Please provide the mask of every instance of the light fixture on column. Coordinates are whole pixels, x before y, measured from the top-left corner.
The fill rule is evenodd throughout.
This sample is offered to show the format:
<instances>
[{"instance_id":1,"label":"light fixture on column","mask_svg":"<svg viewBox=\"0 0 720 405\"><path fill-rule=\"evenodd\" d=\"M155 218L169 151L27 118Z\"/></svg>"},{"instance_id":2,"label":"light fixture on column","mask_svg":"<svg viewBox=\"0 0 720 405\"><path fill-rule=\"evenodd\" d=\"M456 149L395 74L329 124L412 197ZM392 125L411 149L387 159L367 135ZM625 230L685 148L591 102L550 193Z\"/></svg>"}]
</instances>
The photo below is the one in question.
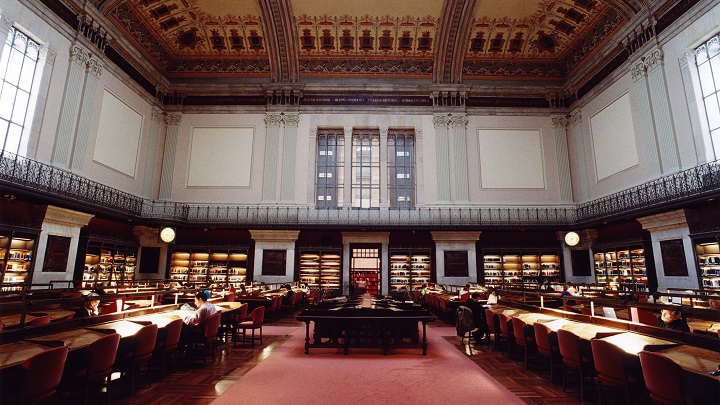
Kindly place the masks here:
<instances>
[{"instance_id":1,"label":"light fixture on column","mask_svg":"<svg viewBox=\"0 0 720 405\"><path fill-rule=\"evenodd\" d=\"M175 240L176 236L176 232L174 228L170 227L161 227L160 230L159 236L161 241L167 243L173 243Z\"/></svg>"},{"instance_id":2,"label":"light fixture on column","mask_svg":"<svg viewBox=\"0 0 720 405\"><path fill-rule=\"evenodd\" d=\"M571 231L566 233L564 237L565 243L569 246L573 247L579 244L580 240L580 237L578 233L573 231Z\"/></svg>"}]
</instances>

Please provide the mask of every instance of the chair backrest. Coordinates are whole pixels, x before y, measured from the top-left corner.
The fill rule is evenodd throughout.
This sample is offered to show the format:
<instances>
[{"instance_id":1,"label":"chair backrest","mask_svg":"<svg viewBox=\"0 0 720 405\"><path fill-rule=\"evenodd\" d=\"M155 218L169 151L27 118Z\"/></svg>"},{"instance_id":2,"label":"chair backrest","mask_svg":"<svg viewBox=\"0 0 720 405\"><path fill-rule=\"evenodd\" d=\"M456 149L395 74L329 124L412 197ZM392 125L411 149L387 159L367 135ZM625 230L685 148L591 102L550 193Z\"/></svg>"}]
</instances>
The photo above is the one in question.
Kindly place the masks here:
<instances>
[{"instance_id":1,"label":"chair backrest","mask_svg":"<svg viewBox=\"0 0 720 405\"><path fill-rule=\"evenodd\" d=\"M644 351L640 351L639 356L646 387L650 392L650 397L654 400L664 403L684 403L683 375L682 368L672 360L658 353Z\"/></svg>"},{"instance_id":2,"label":"chair backrest","mask_svg":"<svg viewBox=\"0 0 720 405\"><path fill-rule=\"evenodd\" d=\"M519 345L524 346L526 341L525 330L527 323L517 317L513 317L511 320L513 328L513 333L516 341Z\"/></svg>"},{"instance_id":3,"label":"chair backrest","mask_svg":"<svg viewBox=\"0 0 720 405\"><path fill-rule=\"evenodd\" d=\"M497 314L499 322L500 328L501 333L506 336L509 336L509 329L508 325L509 319L505 314L500 313L498 314Z\"/></svg>"},{"instance_id":4,"label":"chair backrest","mask_svg":"<svg viewBox=\"0 0 720 405\"><path fill-rule=\"evenodd\" d=\"M469 299L470 295L470 293L462 293L464 294L460 295L459 300L461 302L465 302Z\"/></svg>"},{"instance_id":5,"label":"chair backrest","mask_svg":"<svg viewBox=\"0 0 720 405\"><path fill-rule=\"evenodd\" d=\"M107 314L117 312L118 310L116 301L112 301L108 306L102 307L99 310L99 314Z\"/></svg>"},{"instance_id":6,"label":"chair backrest","mask_svg":"<svg viewBox=\"0 0 720 405\"><path fill-rule=\"evenodd\" d=\"M247 317L247 313L249 306L249 304L245 303L239 307L237 317L240 322L244 321Z\"/></svg>"},{"instance_id":7,"label":"chair backrest","mask_svg":"<svg viewBox=\"0 0 720 405\"><path fill-rule=\"evenodd\" d=\"M264 306L259 306L253 310L249 316L253 321L253 328L256 328L261 326L264 320L264 316L265 308Z\"/></svg>"},{"instance_id":8,"label":"chair backrest","mask_svg":"<svg viewBox=\"0 0 720 405\"><path fill-rule=\"evenodd\" d=\"M29 358L22 363L22 367L25 371L25 378L20 388L17 403L32 402L51 397L56 391L56 389L61 380L62 375L68 352L68 347L64 346L60 346L39 353Z\"/></svg>"},{"instance_id":9,"label":"chair backrest","mask_svg":"<svg viewBox=\"0 0 720 405\"><path fill-rule=\"evenodd\" d=\"M302 294L297 292L293 294L290 299L290 305L294 307L295 306L296 306L298 299L302 296L300 295Z\"/></svg>"},{"instance_id":10,"label":"chair backrest","mask_svg":"<svg viewBox=\"0 0 720 405\"><path fill-rule=\"evenodd\" d=\"M591 308L589 307L583 306L581 309L581 313L584 315L592 315Z\"/></svg>"},{"instance_id":11,"label":"chair backrest","mask_svg":"<svg viewBox=\"0 0 720 405\"><path fill-rule=\"evenodd\" d=\"M485 311L486 318L486 322L488 329L489 332L494 333L495 331L495 321L497 317L497 315L492 311L491 310L486 308Z\"/></svg>"},{"instance_id":12,"label":"chair backrest","mask_svg":"<svg viewBox=\"0 0 720 405\"><path fill-rule=\"evenodd\" d=\"M592 339L591 344L595 367L599 378L603 381L619 384L627 381L630 364L631 355L612 343L598 339Z\"/></svg>"},{"instance_id":13,"label":"chair backrest","mask_svg":"<svg viewBox=\"0 0 720 405\"><path fill-rule=\"evenodd\" d=\"M33 326L42 325L50 323L51 318L50 315L44 315L30 320L25 323L26 326Z\"/></svg>"},{"instance_id":14,"label":"chair backrest","mask_svg":"<svg viewBox=\"0 0 720 405\"><path fill-rule=\"evenodd\" d=\"M579 346L580 338L572 332L562 329L558 329L557 333L559 349L564 363L573 365L579 367L581 363L580 344Z\"/></svg>"},{"instance_id":15,"label":"chair backrest","mask_svg":"<svg viewBox=\"0 0 720 405\"><path fill-rule=\"evenodd\" d=\"M236 294L233 292L228 293L230 294L225 295L225 301L228 302L235 302L236 300Z\"/></svg>"},{"instance_id":16,"label":"chair backrest","mask_svg":"<svg viewBox=\"0 0 720 405\"><path fill-rule=\"evenodd\" d=\"M273 296L272 300L271 309L274 310L275 310L281 305L282 301L282 296L278 295L279 296Z\"/></svg>"},{"instance_id":17,"label":"chair backrest","mask_svg":"<svg viewBox=\"0 0 720 405\"><path fill-rule=\"evenodd\" d=\"M110 373L114 364L121 336L117 333L113 333L97 340L88 346L87 350L90 355L90 361L87 372L90 379L93 380L98 377L103 377Z\"/></svg>"},{"instance_id":18,"label":"chair backrest","mask_svg":"<svg viewBox=\"0 0 720 405\"><path fill-rule=\"evenodd\" d=\"M630 310L631 322L638 323L655 326L657 325L657 318L650 312L646 310L639 308L635 307L631 307Z\"/></svg>"},{"instance_id":19,"label":"chair backrest","mask_svg":"<svg viewBox=\"0 0 720 405\"><path fill-rule=\"evenodd\" d=\"M150 324L143 327L136 333L134 337L136 341L135 352L134 356L136 360L141 360L149 358L151 356L154 349L158 331L158 324Z\"/></svg>"},{"instance_id":20,"label":"chair backrest","mask_svg":"<svg viewBox=\"0 0 720 405\"><path fill-rule=\"evenodd\" d=\"M205 324L205 338L213 338L217 336L221 321L222 313L221 311L218 311L208 319Z\"/></svg>"},{"instance_id":21,"label":"chair backrest","mask_svg":"<svg viewBox=\"0 0 720 405\"><path fill-rule=\"evenodd\" d=\"M551 331L547 326L539 322L534 322L533 326L535 337L536 344L539 351L547 354L551 353L550 339L549 338Z\"/></svg>"},{"instance_id":22,"label":"chair backrest","mask_svg":"<svg viewBox=\"0 0 720 405\"><path fill-rule=\"evenodd\" d=\"M176 348L179 342L181 336L181 332L183 323L182 319L176 319L169 323L165 327L165 333L164 350L172 350Z\"/></svg>"}]
</instances>

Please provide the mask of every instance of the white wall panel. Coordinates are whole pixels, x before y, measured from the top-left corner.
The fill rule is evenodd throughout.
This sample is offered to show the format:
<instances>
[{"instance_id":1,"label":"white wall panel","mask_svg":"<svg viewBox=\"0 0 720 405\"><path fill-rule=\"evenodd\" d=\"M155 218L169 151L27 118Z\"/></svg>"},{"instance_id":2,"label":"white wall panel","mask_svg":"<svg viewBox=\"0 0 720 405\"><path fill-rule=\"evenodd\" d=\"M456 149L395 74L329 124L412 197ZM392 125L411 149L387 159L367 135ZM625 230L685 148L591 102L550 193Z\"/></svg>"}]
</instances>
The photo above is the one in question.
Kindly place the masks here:
<instances>
[{"instance_id":1,"label":"white wall panel","mask_svg":"<svg viewBox=\"0 0 720 405\"><path fill-rule=\"evenodd\" d=\"M540 130L478 129L479 139L480 167L482 188L519 189L540 189L545 188L545 181L543 157L543 151Z\"/></svg>"},{"instance_id":2,"label":"white wall panel","mask_svg":"<svg viewBox=\"0 0 720 405\"><path fill-rule=\"evenodd\" d=\"M97 136L94 151L93 160L127 175L135 178L138 152L142 130L143 116L107 90L104 91Z\"/></svg>"},{"instance_id":3,"label":"white wall panel","mask_svg":"<svg viewBox=\"0 0 720 405\"><path fill-rule=\"evenodd\" d=\"M627 93L622 96L590 118L590 125L596 170L597 179L601 180L638 164L638 159L634 129L630 106L630 99Z\"/></svg>"},{"instance_id":4,"label":"white wall panel","mask_svg":"<svg viewBox=\"0 0 720 405\"><path fill-rule=\"evenodd\" d=\"M187 185L189 187L249 187L251 175L254 129L249 127L221 128L209 128L197 127L192 130L192 135Z\"/></svg>"}]
</instances>

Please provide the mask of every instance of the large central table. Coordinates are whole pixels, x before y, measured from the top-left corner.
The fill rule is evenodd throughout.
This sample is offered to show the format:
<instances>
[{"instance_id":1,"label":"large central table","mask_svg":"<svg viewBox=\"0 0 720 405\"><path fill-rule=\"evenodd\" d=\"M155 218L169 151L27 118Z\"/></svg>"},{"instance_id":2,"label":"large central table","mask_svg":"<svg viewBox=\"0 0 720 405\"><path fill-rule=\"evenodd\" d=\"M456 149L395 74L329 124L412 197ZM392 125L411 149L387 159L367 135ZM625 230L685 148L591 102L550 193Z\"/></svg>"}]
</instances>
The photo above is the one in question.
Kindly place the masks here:
<instances>
[{"instance_id":1,"label":"large central table","mask_svg":"<svg viewBox=\"0 0 720 405\"><path fill-rule=\"evenodd\" d=\"M336 308L316 308L305 310L295 318L306 323L305 354L309 354L309 348L338 347L343 349L343 353L348 354L350 347L379 347L386 356L389 352L391 347L414 346L421 346L423 355L427 354L426 324L437 318L422 307L400 308L375 308L340 307ZM315 323L311 342L310 322ZM422 323L422 337L418 332L418 323Z\"/></svg>"}]
</instances>

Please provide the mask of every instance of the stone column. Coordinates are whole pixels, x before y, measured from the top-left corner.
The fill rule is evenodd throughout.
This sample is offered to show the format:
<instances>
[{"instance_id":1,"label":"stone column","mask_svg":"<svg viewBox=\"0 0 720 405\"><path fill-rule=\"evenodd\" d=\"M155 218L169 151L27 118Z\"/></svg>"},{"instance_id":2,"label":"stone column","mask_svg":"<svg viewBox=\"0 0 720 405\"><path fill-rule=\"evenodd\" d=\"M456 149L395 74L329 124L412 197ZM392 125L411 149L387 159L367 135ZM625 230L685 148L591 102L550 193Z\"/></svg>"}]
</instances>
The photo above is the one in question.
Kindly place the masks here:
<instances>
[{"instance_id":1,"label":"stone column","mask_svg":"<svg viewBox=\"0 0 720 405\"><path fill-rule=\"evenodd\" d=\"M553 116L552 120L554 131L554 135L556 150L556 155L558 171L559 189L559 194L562 202L572 202L572 191L569 160L567 141L567 135L566 126L569 120L564 116Z\"/></svg>"},{"instance_id":2,"label":"stone column","mask_svg":"<svg viewBox=\"0 0 720 405\"><path fill-rule=\"evenodd\" d=\"M155 168L158 132L160 129L163 116L163 111L154 105L151 109L151 115L147 131L147 139L145 143L145 150L146 150L143 181L142 197L153 199L155 198L154 177Z\"/></svg>"},{"instance_id":3,"label":"stone column","mask_svg":"<svg viewBox=\"0 0 720 405\"><path fill-rule=\"evenodd\" d=\"M60 114L51 160L53 165L63 168L69 168L70 155L72 148L78 115L80 107L80 97L83 87L87 64L90 58L90 54L85 48L75 42L71 47L70 54L70 60Z\"/></svg>"},{"instance_id":4,"label":"stone column","mask_svg":"<svg viewBox=\"0 0 720 405\"><path fill-rule=\"evenodd\" d=\"M450 202L450 183L449 160L449 151L448 124L451 118L446 114L436 114L433 118L433 124L435 129L436 143L436 194L437 202Z\"/></svg>"},{"instance_id":5,"label":"stone column","mask_svg":"<svg viewBox=\"0 0 720 405\"><path fill-rule=\"evenodd\" d=\"M646 66L649 91L657 138L657 142L659 146L661 169L663 174L675 173L680 170L681 166L677 141L669 98L666 79L664 71L663 53L661 49L655 49L643 58Z\"/></svg>"},{"instance_id":6,"label":"stone column","mask_svg":"<svg viewBox=\"0 0 720 405\"><path fill-rule=\"evenodd\" d=\"M661 176L661 168L659 158L659 153L656 136L655 125L652 115L650 96L646 76L646 67L643 61L638 61L632 66L631 71L633 82L633 88L637 98L637 106L639 110L639 118L641 129L641 135L645 148L645 158L647 166L648 175L648 179L653 179Z\"/></svg>"},{"instance_id":7,"label":"stone column","mask_svg":"<svg viewBox=\"0 0 720 405\"><path fill-rule=\"evenodd\" d=\"M297 135L299 120L299 114L285 114L283 121L284 121L283 153L282 164L281 191L281 201L286 202L295 202L295 181L297 145Z\"/></svg>"},{"instance_id":8,"label":"stone column","mask_svg":"<svg viewBox=\"0 0 720 405\"><path fill-rule=\"evenodd\" d=\"M282 120L282 114L268 113L265 118L266 128L266 135L263 174L262 202L277 202L276 195L277 173L278 163L278 147L280 139L280 127Z\"/></svg>"},{"instance_id":9,"label":"stone column","mask_svg":"<svg viewBox=\"0 0 720 405\"><path fill-rule=\"evenodd\" d=\"M379 151L380 155L379 158L380 168L379 166L380 184L380 202L379 206L386 208L390 207L388 187L388 158L387 154L388 146L388 128L380 128Z\"/></svg>"},{"instance_id":10,"label":"stone column","mask_svg":"<svg viewBox=\"0 0 720 405\"><path fill-rule=\"evenodd\" d=\"M685 90L686 110L690 120L690 129L693 135L697 163L700 164L715 160L716 158L712 146L712 142L709 133L706 134L702 129L701 119L703 119L700 112L705 107L698 104L698 99L695 92L695 82L700 81L697 77L697 70L695 67L695 52L687 51L682 53L678 59L684 90Z\"/></svg>"},{"instance_id":11,"label":"stone column","mask_svg":"<svg viewBox=\"0 0 720 405\"><path fill-rule=\"evenodd\" d=\"M573 130L572 130L575 142L575 151L577 170L577 185L579 185L577 190L576 201L586 201L588 198L588 192L587 185L588 181L587 166L583 132L583 123L580 109L576 109L571 113L570 120Z\"/></svg>"},{"instance_id":12,"label":"stone column","mask_svg":"<svg viewBox=\"0 0 720 405\"><path fill-rule=\"evenodd\" d=\"M342 206L339 201L337 207L345 206L352 207L352 172L353 150L352 145L353 141L352 136L352 127L349 128L344 128L344 155L343 168L344 172L343 179L343 187L341 191L343 194Z\"/></svg>"},{"instance_id":13,"label":"stone column","mask_svg":"<svg viewBox=\"0 0 720 405\"><path fill-rule=\"evenodd\" d=\"M86 155L87 143L89 137L90 127L94 109L97 84L103 68L103 62L92 55L87 63L87 67L84 87L80 109L80 113L77 125L77 130L75 138L75 142L72 154L71 169L75 172L82 172Z\"/></svg>"},{"instance_id":14,"label":"stone column","mask_svg":"<svg viewBox=\"0 0 720 405\"><path fill-rule=\"evenodd\" d=\"M182 118L182 113L170 113L165 117L167 126L162 166L159 199L166 200L170 198L172 192L176 150L179 132L179 128Z\"/></svg>"},{"instance_id":15,"label":"stone column","mask_svg":"<svg viewBox=\"0 0 720 405\"><path fill-rule=\"evenodd\" d=\"M453 202L469 202L468 179L468 171L466 127L468 120L465 114L461 115L454 115L450 118L449 125L452 130L451 134L453 147L453 166L454 172L453 193Z\"/></svg>"}]
</instances>

